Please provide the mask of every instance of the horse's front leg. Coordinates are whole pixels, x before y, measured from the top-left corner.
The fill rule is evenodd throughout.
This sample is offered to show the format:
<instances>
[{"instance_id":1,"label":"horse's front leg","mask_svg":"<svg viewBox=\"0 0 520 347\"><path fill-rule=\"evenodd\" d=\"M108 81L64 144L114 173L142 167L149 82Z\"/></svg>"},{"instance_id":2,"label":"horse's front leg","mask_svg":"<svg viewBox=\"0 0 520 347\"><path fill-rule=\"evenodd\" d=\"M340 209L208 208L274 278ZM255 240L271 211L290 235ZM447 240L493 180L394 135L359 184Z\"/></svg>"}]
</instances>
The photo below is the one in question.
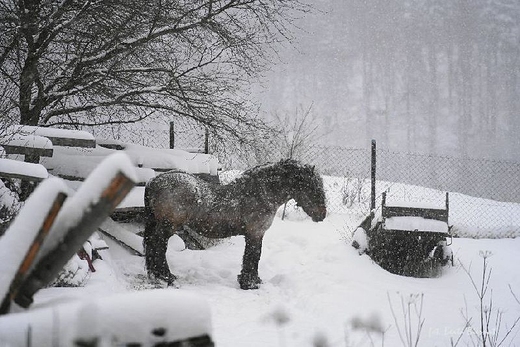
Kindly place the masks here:
<instances>
[{"instance_id":1,"label":"horse's front leg","mask_svg":"<svg viewBox=\"0 0 520 347\"><path fill-rule=\"evenodd\" d=\"M241 273L238 276L238 280L241 289L258 289L262 282L258 275L258 266L261 255L263 233L259 236L245 236L245 248L243 257L243 261Z\"/></svg>"},{"instance_id":2,"label":"horse's front leg","mask_svg":"<svg viewBox=\"0 0 520 347\"><path fill-rule=\"evenodd\" d=\"M145 253L145 263L149 278L153 278L166 281L169 285L173 284L176 277L170 272L166 257L166 252L168 244L168 241L173 232L173 228L171 224L163 221L157 223L155 228L146 228L144 233L143 242Z\"/></svg>"}]
</instances>

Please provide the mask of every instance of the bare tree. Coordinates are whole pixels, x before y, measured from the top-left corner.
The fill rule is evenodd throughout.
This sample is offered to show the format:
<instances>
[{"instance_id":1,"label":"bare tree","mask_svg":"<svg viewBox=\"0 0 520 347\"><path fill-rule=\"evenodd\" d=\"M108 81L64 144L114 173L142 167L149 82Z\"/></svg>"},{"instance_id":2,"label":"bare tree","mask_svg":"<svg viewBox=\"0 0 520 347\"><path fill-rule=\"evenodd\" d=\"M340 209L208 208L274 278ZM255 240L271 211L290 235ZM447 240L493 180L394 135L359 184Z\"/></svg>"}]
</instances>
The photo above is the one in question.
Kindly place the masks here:
<instances>
[{"instance_id":1,"label":"bare tree","mask_svg":"<svg viewBox=\"0 0 520 347\"><path fill-rule=\"evenodd\" d=\"M275 140L278 144L278 147L282 158L299 158L308 147L308 146L316 143L323 135L320 131L320 124L315 113L312 112L313 105L311 103L307 108L301 105L292 113L274 113L274 126L277 130L277 135Z\"/></svg>"},{"instance_id":2,"label":"bare tree","mask_svg":"<svg viewBox=\"0 0 520 347\"><path fill-rule=\"evenodd\" d=\"M17 110L20 124L33 125L97 125L136 122L152 115L166 114L192 118L218 132L223 131L236 135L240 130L263 126L246 100L243 87L248 85L249 78L256 76L270 59L275 43L289 38L289 25L294 14L308 9L298 1L212 0L7 0L0 2L0 85L16 91L16 97L10 100Z\"/></svg>"}]
</instances>

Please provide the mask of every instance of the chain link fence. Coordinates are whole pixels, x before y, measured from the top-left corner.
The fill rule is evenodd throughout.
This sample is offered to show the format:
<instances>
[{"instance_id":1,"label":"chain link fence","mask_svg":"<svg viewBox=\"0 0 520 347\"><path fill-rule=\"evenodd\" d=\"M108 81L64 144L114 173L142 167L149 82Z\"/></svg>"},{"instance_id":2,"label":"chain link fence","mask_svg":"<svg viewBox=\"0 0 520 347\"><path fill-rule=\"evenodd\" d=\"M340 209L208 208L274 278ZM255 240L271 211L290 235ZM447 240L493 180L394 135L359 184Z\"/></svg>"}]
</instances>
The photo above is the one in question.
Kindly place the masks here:
<instances>
[{"instance_id":1,"label":"chain link fence","mask_svg":"<svg viewBox=\"0 0 520 347\"><path fill-rule=\"evenodd\" d=\"M445 192L450 192L450 219L455 235L463 237L493 238L514 237L520 236L520 164L480 159L461 158L394 152L379 148L376 152L376 208L380 206L382 193L386 190L388 201L396 200L414 202L419 201L445 203ZM348 233L369 213L371 197L371 148L358 149L335 146L323 146L308 144L293 153L293 158L315 166L322 173L327 194L328 211L332 214L350 215L352 221L346 228ZM279 143L265 141L255 148L243 147L234 143L215 143L209 138L209 152L219 158L223 171L242 170L256 165L279 160L287 156ZM170 144L171 124L166 123L145 125L104 128L88 129L96 136L112 138L158 148L168 148ZM200 150L205 144L205 130L193 121L178 121L173 125L175 148Z\"/></svg>"},{"instance_id":2,"label":"chain link fence","mask_svg":"<svg viewBox=\"0 0 520 347\"><path fill-rule=\"evenodd\" d=\"M173 145L175 148L199 151L204 149L205 133L204 129L197 123L193 120L187 119L179 119L174 122L167 120L148 119L134 124L123 124L103 126L85 127L81 129L92 133L96 138L117 140L123 142L132 143L155 148L169 148ZM172 143L172 133L175 135Z\"/></svg>"},{"instance_id":3,"label":"chain link fence","mask_svg":"<svg viewBox=\"0 0 520 347\"><path fill-rule=\"evenodd\" d=\"M442 202L445 198L445 192L450 192L450 222L453 226L454 233L463 236L487 238L512 237L520 236L520 164L509 162L495 161L482 159L460 158L404 153L398 153L385 150L377 150L377 163L378 191L387 190L390 198L407 201L419 201Z\"/></svg>"}]
</instances>

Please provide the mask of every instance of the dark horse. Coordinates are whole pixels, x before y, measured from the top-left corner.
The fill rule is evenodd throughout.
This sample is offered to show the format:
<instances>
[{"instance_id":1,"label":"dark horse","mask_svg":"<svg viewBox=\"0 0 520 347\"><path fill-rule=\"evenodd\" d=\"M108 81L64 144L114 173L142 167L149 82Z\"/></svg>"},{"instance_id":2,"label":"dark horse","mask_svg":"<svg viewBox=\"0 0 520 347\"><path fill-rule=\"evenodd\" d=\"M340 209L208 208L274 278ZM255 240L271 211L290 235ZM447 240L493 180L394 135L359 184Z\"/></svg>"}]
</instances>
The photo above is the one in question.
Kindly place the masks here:
<instances>
[{"instance_id":1,"label":"dark horse","mask_svg":"<svg viewBox=\"0 0 520 347\"><path fill-rule=\"evenodd\" d=\"M241 289L257 289L261 281L258 275L258 265L261 254L262 240L265 232L271 225L279 207L290 199L294 199L315 222L322 221L326 215L325 196L322 179L312 166L301 164L294 160L283 160L277 163L262 165L245 171L241 177L226 185L212 184L187 173L172 171L161 174L149 181L145 189L145 203L146 225L143 242L145 251L146 268L150 277L165 280L171 284L176 277L170 273L165 254L169 238L184 225L201 235L210 238L225 238L238 235L245 235L245 248L241 273L237 276Z\"/></svg>"}]
</instances>

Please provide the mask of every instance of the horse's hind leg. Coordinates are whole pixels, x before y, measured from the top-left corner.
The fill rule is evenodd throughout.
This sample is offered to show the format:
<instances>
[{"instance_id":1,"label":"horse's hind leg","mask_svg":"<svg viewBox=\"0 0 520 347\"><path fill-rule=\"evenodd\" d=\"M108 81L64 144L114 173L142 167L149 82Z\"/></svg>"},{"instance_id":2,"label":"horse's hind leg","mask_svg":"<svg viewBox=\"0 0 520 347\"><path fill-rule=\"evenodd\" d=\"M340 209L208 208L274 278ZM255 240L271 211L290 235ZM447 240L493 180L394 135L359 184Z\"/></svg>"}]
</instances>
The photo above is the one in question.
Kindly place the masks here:
<instances>
[{"instance_id":1,"label":"horse's hind leg","mask_svg":"<svg viewBox=\"0 0 520 347\"><path fill-rule=\"evenodd\" d=\"M258 264L260 259L261 253L263 235L259 237L253 237L245 236L245 248L243 257L243 261L241 273L238 276L238 280L241 289L258 289L262 282L258 274Z\"/></svg>"},{"instance_id":2,"label":"horse's hind leg","mask_svg":"<svg viewBox=\"0 0 520 347\"><path fill-rule=\"evenodd\" d=\"M146 225L143 239L143 243L145 252L145 262L147 271L149 277L166 281L170 285L175 280L175 276L170 272L166 257L166 253L168 242L173 230L171 224L164 222L159 222L152 225Z\"/></svg>"}]
</instances>

